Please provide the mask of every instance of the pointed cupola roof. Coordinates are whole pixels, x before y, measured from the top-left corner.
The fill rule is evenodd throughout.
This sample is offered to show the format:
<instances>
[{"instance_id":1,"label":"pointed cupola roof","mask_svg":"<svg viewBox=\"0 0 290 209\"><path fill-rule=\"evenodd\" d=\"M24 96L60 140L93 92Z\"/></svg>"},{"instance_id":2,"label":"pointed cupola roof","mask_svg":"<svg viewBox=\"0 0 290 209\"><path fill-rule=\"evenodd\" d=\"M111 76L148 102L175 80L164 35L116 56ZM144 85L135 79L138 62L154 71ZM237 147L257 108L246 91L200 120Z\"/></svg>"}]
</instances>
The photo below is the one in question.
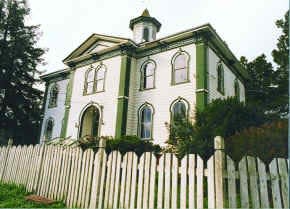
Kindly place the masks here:
<instances>
[{"instance_id":1,"label":"pointed cupola roof","mask_svg":"<svg viewBox=\"0 0 290 209\"><path fill-rule=\"evenodd\" d=\"M142 13L141 16L138 17L131 20L130 21L130 25L129 25L131 30L133 30L134 25L140 22L152 22L156 27L158 32L160 30L161 24L156 18L150 16L150 14L148 10L149 9L145 9Z\"/></svg>"}]
</instances>

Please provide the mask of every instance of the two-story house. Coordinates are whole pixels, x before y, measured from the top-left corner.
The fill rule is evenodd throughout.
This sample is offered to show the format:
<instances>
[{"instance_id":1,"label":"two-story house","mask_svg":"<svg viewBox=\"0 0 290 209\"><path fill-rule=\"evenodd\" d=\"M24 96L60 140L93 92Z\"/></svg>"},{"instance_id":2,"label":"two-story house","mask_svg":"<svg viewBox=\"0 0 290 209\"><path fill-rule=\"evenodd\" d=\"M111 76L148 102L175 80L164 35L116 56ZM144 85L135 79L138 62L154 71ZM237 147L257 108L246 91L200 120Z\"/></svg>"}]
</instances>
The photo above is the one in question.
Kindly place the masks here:
<instances>
[{"instance_id":1,"label":"two-story house","mask_svg":"<svg viewBox=\"0 0 290 209\"><path fill-rule=\"evenodd\" d=\"M168 130L165 123L172 123L176 117L192 117L196 108L203 108L214 99L232 96L238 97L241 101L245 101L245 81L248 76L226 44L219 36L209 23L177 33L157 40L156 36L161 27L161 23L155 18L150 16L148 10L145 10L142 15L130 21L130 27L133 32L133 40L125 38L97 34L93 34L62 61L69 67L62 70L47 74L41 77L46 83L44 115L40 141L48 140L57 137L71 137L75 139L85 136L108 136L119 137L123 135L138 135L141 139L149 140L162 145L168 140Z\"/></svg>"}]
</instances>

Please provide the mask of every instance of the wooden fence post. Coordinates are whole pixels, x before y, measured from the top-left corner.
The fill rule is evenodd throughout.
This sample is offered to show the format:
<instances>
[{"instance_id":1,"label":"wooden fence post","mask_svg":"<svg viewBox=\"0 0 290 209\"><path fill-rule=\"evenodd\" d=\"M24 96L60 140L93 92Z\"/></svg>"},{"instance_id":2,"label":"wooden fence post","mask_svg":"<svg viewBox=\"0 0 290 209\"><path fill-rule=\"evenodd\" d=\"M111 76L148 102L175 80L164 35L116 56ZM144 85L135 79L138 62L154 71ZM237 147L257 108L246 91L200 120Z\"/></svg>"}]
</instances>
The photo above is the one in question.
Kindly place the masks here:
<instances>
[{"instance_id":1,"label":"wooden fence post","mask_svg":"<svg viewBox=\"0 0 290 209\"><path fill-rule=\"evenodd\" d=\"M220 136L216 136L214 139L214 147L215 151L214 155L214 159L215 179L215 186L216 208L223 208L224 206L224 192L223 185L224 187L223 175L225 168L225 164L224 143L224 139Z\"/></svg>"},{"instance_id":2,"label":"wooden fence post","mask_svg":"<svg viewBox=\"0 0 290 209\"><path fill-rule=\"evenodd\" d=\"M5 152L6 153L2 155L4 156L2 160L3 160L0 165L1 165L0 176L0 181L1 181L6 170L7 159L9 154L9 152L13 144L13 139L11 138L8 139L7 147Z\"/></svg>"},{"instance_id":3,"label":"wooden fence post","mask_svg":"<svg viewBox=\"0 0 290 209\"><path fill-rule=\"evenodd\" d=\"M100 206L100 201L102 201L102 197L100 200L99 197L100 193L104 192L100 190L102 190L101 181L102 173L104 164L103 161L106 161L105 156L105 150L106 140L102 138L100 138L98 148L99 148L97 153L95 155L93 169L93 175L92 180L91 191L89 207L90 209L97 208L99 204Z\"/></svg>"}]
</instances>

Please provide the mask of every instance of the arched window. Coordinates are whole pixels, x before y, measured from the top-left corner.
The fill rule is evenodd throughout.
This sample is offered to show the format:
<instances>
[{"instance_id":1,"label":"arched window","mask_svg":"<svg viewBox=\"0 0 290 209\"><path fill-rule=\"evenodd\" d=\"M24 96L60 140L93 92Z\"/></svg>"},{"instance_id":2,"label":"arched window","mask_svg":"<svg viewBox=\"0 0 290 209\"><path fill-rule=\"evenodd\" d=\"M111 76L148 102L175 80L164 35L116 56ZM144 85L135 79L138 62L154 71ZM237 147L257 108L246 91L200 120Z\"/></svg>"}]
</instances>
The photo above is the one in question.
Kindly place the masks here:
<instances>
[{"instance_id":1,"label":"arched window","mask_svg":"<svg viewBox=\"0 0 290 209\"><path fill-rule=\"evenodd\" d=\"M239 84L237 78L234 83L234 86L235 96L239 101L240 99L240 89Z\"/></svg>"},{"instance_id":2,"label":"arched window","mask_svg":"<svg viewBox=\"0 0 290 209\"><path fill-rule=\"evenodd\" d=\"M51 108L56 107L57 105L58 92L58 88L57 84L53 84L53 85L50 90L49 103L48 107Z\"/></svg>"},{"instance_id":3,"label":"arched window","mask_svg":"<svg viewBox=\"0 0 290 209\"><path fill-rule=\"evenodd\" d=\"M106 70L104 65L102 65L97 69L96 74L95 84L96 86L96 92L99 92L104 91L105 77Z\"/></svg>"},{"instance_id":4,"label":"arched window","mask_svg":"<svg viewBox=\"0 0 290 209\"><path fill-rule=\"evenodd\" d=\"M143 41L148 42L149 40L149 29L145 27L143 31Z\"/></svg>"},{"instance_id":5,"label":"arched window","mask_svg":"<svg viewBox=\"0 0 290 209\"><path fill-rule=\"evenodd\" d=\"M171 108L171 112L172 122L175 123L186 119L187 117L187 107L186 102L182 99L177 100L175 103L174 102Z\"/></svg>"},{"instance_id":6,"label":"arched window","mask_svg":"<svg viewBox=\"0 0 290 209\"><path fill-rule=\"evenodd\" d=\"M155 63L151 61L149 61L144 64L143 65L141 69L141 84L140 89L142 90L147 89L151 89L155 87Z\"/></svg>"},{"instance_id":7,"label":"arched window","mask_svg":"<svg viewBox=\"0 0 290 209\"><path fill-rule=\"evenodd\" d=\"M50 140L52 139L52 135L54 126L54 122L52 118L48 118L50 119L47 119L46 123L45 134L44 133L45 137L45 140Z\"/></svg>"},{"instance_id":8,"label":"arched window","mask_svg":"<svg viewBox=\"0 0 290 209\"><path fill-rule=\"evenodd\" d=\"M88 70L86 74L85 92L87 94L92 94L94 91L94 84L95 70L92 68L88 69Z\"/></svg>"},{"instance_id":9,"label":"arched window","mask_svg":"<svg viewBox=\"0 0 290 209\"><path fill-rule=\"evenodd\" d=\"M188 74L188 66L189 56L187 53L183 52L179 52L173 57L172 64L173 69L172 76L172 84L177 84L187 82L189 81Z\"/></svg>"},{"instance_id":10,"label":"arched window","mask_svg":"<svg viewBox=\"0 0 290 209\"><path fill-rule=\"evenodd\" d=\"M220 93L224 94L224 71L223 66L220 62L217 67L217 89Z\"/></svg>"},{"instance_id":11,"label":"arched window","mask_svg":"<svg viewBox=\"0 0 290 209\"><path fill-rule=\"evenodd\" d=\"M152 139L153 118L153 109L150 104L145 104L140 108L139 113L139 137L142 139L147 140Z\"/></svg>"},{"instance_id":12,"label":"arched window","mask_svg":"<svg viewBox=\"0 0 290 209\"><path fill-rule=\"evenodd\" d=\"M87 107L83 113L82 112L81 120L79 136L81 138L85 136L96 137L98 137L99 133L100 116L100 112L98 108L96 106L92 105L92 106Z\"/></svg>"},{"instance_id":13,"label":"arched window","mask_svg":"<svg viewBox=\"0 0 290 209\"><path fill-rule=\"evenodd\" d=\"M84 94L92 94L92 93L104 91L106 69L104 65L99 65L96 70L92 67L90 67L86 73L85 85L84 90Z\"/></svg>"}]
</instances>

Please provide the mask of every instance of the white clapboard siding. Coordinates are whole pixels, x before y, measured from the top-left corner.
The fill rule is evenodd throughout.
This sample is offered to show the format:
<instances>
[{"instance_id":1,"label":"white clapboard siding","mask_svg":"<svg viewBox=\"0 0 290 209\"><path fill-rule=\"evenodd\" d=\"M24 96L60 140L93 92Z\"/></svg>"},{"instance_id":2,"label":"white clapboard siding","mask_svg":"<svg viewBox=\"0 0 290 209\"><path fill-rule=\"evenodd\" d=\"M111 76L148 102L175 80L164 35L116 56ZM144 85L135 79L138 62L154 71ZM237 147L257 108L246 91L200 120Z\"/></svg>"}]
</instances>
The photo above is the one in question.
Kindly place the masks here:
<instances>
[{"instance_id":1,"label":"white clapboard siding","mask_svg":"<svg viewBox=\"0 0 290 209\"><path fill-rule=\"evenodd\" d=\"M163 193L164 183L163 185L164 179L164 155L163 155L159 158L158 173L158 192L157 207L158 209L162 209L163 207Z\"/></svg>"},{"instance_id":2,"label":"white clapboard siding","mask_svg":"<svg viewBox=\"0 0 290 209\"><path fill-rule=\"evenodd\" d=\"M249 208L249 198L248 187L247 166L246 161L246 157L243 157L239 163L239 169L240 185L240 189L241 203L241 207L244 208Z\"/></svg>"},{"instance_id":3,"label":"white clapboard siding","mask_svg":"<svg viewBox=\"0 0 290 209\"><path fill-rule=\"evenodd\" d=\"M276 208L282 208L282 204L280 192L279 177L277 165L277 160L275 157L270 164L269 166L271 179L272 192L273 202L273 207Z\"/></svg>"},{"instance_id":4,"label":"white clapboard siding","mask_svg":"<svg viewBox=\"0 0 290 209\"><path fill-rule=\"evenodd\" d=\"M268 190L267 183L266 168L264 163L258 158L257 159L257 163L259 178L260 195L261 201L261 208L269 208L269 201Z\"/></svg>"},{"instance_id":5,"label":"white clapboard siding","mask_svg":"<svg viewBox=\"0 0 290 209\"><path fill-rule=\"evenodd\" d=\"M215 208L215 186L214 177L215 179L214 170L214 156L211 156L207 162L207 180L208 198L208 208ZM194 208L194 206L190 206L189 208ZM189 187L190 189L190 186Z\"/></svg>"},{"instance_id":6,"label":"white clapboard siding","mask_svg":"<svg viewBox=\"0 0 290 209\"><path fill-rule=\"evenodd\" d=\"M278 169L281 180L281 192L283 203L283 207L285 208L289 208L289 196L288 191L289 185L289 181L287 168L287 164L286 159L279 158L277 159L278 163Z\"/></svg>"},{"instance_id":7,"label":"white clapboard siding","mask_svg":"<svg viewBox=\"0 0 290 209\"><path fill-rule=\"evenodd\" d=\"M181 161L181 175L180 192L180 208L182 209L186 209L187 207L186 202L187 204L187 163L188 157L186 154Z\"/></svg>"},{"instance_id":8,"label":"white clapboard siding","mask_svg":"<svg viewBox=\"0 0 290 209\"><path fill-rule=\"evenodd\" d=\"M227 163L227 167L228 183L228 194L229 208L237 208L237 204L236 200L237 198L236 191L237 193L236 186L236 182L235 169L235 165L232 159L228 156L226 156Z\"/></svg>"}]
</instances>

